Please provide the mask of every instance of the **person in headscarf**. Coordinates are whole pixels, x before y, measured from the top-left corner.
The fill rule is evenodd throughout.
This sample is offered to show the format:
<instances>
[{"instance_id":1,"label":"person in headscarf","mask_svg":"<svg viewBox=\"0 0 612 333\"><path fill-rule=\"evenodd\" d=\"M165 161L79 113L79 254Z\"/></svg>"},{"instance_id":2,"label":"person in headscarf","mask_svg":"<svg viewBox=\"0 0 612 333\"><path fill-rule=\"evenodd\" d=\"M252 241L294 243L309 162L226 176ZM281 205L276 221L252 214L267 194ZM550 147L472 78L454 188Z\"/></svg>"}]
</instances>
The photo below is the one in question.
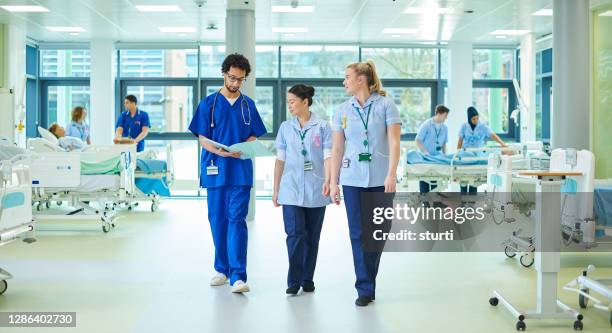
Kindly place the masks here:
<instances>
[{"instance_id":1,"label":"person in headscarf","mask_svg":"<svg viewBox=\"0 0 612 333\"><path fill-rule=\"evenodd\" d=\"M470 105L467 110L467 122L462 125L459 132L459 138L457 148L458 150L464 148L477 148L484 147L488 139L496 140L503 148L508 147L497 134L493 132L491 128L479 120L479 114L476 108ZM461 186L461 192L463 193L468 192L473 193L477 191L476 187L470 186Z\"/></svg>"}]
</instances>

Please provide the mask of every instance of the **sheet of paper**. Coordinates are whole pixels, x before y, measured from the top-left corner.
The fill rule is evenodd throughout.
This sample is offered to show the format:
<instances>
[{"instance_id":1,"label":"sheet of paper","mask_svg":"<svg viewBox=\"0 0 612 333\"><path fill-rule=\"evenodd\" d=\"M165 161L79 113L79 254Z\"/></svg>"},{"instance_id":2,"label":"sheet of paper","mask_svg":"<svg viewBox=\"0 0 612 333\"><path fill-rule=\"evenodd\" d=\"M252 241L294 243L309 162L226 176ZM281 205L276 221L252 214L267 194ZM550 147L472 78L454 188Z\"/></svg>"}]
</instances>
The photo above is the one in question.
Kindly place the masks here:
<instances>
[{"instance_id":1,"label":"sheet of paper","mask_svg":"<svg viewBox=\"0 0 612 333\"><path fill-rule=\"evenodd\" d=\"M240 159L250 159L255 157L270 156L274 155L267 149L265 145L258 140L253 140L255 141L246 142L235 144L229 147L231 151L238 151L242 153Z\"/></svg>"}]
</instances>

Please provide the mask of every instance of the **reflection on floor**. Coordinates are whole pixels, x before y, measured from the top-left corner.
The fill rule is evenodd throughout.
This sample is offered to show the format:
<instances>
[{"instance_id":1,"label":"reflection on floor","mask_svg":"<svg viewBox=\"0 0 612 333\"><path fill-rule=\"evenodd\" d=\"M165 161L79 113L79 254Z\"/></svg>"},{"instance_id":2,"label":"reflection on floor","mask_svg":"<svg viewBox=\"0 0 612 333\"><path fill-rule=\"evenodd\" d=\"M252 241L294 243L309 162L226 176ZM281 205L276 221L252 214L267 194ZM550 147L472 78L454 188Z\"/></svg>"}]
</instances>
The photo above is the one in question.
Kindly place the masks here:
<instances>
[{"instance_id":1,"label":"reflection on floor","mask_svg":"<svg viewBox=\"0 0 612 333\"><path fill-rule=\"evenodd\" d=\"M132 213L124 212L116 230L104 235L97 224L90 230L53 232L47 231L38 233L39 241L31 245L15 242L0 248L0 266L14 274L15 278L9 281L9 289L0 299L0 311L77 311L77 327L70 332L332 332L492 332L514 332L514 320L502 309L489 307L488 299L493 288L501 289L519 306L527 307L534 304L535 270L522 268L516 259L507 259L500 253L384 253L381 265L375 304L364 308L355 308L354 274L344 207L329 207L323 229L315 281L316 293L290 298L284 295L287 265L285 241L280 208L274 209L268 200L257 201L257 220L250 224L248 269L251 292L245 295L231 294L228 286L213 288L208 285L212 272L213 249L204 201L172 200L163 202L158 213L151 213L145 203ZM563 283L573 278L589 263L598 264L597 276L612 276L610 256L563 255L562 268L559 281ZM592 332L611 332L606 313L590 308L583 311L585 330ZM540 332L570 332L571 322L527 321L528 329ZM6 329L2 332L66 332L66 329ZM559 296L570 305L577 306L577 294L560 291Z\"/></svg>"}]
</instances>

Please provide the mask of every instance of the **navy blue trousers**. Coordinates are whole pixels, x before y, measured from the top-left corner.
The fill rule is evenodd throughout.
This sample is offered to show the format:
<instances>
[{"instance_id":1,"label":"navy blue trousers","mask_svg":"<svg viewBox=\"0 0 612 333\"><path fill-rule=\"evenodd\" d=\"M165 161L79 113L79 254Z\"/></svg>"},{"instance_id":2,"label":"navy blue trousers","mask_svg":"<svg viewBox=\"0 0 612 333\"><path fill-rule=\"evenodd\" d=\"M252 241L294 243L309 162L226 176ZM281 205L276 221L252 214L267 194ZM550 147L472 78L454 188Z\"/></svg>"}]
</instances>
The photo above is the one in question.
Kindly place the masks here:
<instances>
[{"instance_id":1,"label":"navy blue trousers","mask_svg":"<svg viewBox=\"0 0 612 333\"><path fill-rule=\"evenodd\" d=\"M324 218L326 207L309 208L290 205L283 205L283 217L285 229L287 236L286 240L289 262L289 267L287 279L288 287L298 287L308 282L313 282L313 278L315 270L318 252L320 235Z\"/></svg>"}]
</instances>

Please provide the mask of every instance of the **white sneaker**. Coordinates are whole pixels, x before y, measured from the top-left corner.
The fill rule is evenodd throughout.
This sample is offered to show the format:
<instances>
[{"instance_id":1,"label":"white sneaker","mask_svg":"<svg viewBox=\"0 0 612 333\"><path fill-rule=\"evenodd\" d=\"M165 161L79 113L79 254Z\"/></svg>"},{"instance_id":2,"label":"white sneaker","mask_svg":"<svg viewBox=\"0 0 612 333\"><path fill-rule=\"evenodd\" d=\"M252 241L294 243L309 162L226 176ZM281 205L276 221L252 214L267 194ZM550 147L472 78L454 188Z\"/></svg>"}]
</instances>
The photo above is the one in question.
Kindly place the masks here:
<instances>
[{"instance_id":1,"label":"white sneaker","mask_svg":"<svg viewBox=\"0 0 612 333\"><path fill-rule=\"evenodd\" d=\"M223 285L227 282L227 278L225 274L221 273L218 273L214 276L213 276L210 282L210 285L213 286L221 286Z\"/></svg>"},{"instance_id":2,"label":"white sneaker","mask_svg":"<svg viewBox=\"0 0 612 333\"><path fill-rule=\"evenodd\" d=\"M241 280L237 280L233 285L231 289L232 292L235 293L240 293L249 292L250 290L249 286L244 282Z\"/></svg>"}]
</instances>

